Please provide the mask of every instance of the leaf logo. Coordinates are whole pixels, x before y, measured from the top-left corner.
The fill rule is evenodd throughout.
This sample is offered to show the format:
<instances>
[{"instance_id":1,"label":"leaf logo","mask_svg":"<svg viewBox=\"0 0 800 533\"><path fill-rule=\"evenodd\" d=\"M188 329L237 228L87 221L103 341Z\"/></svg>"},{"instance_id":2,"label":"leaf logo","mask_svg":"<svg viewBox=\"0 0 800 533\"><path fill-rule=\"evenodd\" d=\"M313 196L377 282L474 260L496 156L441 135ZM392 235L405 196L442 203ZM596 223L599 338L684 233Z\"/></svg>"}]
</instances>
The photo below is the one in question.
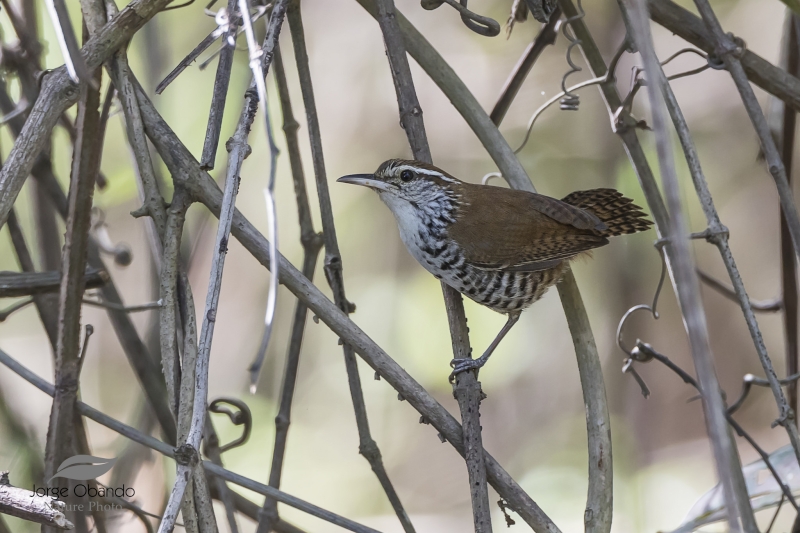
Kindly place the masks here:
<instances>
[{"instance_id":1,"label":"leaf logo","mask_svg":"<svg viewBox=\"0 0 800 533\"><path fill-rule=\"evenodd\" d=\"M117 459L108 459L86 455L76 455L67 459L60 464L55 474L48 481L59 477L74 480L84 481L98 477L109 471L113 466Z\"/></svg>"}]
</instances>

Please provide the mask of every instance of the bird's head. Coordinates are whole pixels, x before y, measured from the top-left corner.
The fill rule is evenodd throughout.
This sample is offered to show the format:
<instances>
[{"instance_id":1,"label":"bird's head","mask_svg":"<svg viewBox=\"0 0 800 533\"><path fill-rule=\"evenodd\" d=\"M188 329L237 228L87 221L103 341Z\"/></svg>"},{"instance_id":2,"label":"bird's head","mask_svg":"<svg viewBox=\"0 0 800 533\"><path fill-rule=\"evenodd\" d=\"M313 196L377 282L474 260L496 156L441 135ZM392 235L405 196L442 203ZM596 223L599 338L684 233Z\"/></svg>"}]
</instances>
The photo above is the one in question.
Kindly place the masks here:
<instances>
[{"instance_id":1,"label":"bird's head","mask_svg":"<svg viewBox=\"0 0 800 533\"><path fill-rule=\"evenodd\" d=\"M369 187L377 192L382 200L397 217L403 213L418 211L426 212L443 209L444 204L451 204L458 198L458 188L462 186L462 182L436 167L419 161L392 159L381 164L374 174L357 174L340 177L337 181Z\"/></svg>"}]
</instances>

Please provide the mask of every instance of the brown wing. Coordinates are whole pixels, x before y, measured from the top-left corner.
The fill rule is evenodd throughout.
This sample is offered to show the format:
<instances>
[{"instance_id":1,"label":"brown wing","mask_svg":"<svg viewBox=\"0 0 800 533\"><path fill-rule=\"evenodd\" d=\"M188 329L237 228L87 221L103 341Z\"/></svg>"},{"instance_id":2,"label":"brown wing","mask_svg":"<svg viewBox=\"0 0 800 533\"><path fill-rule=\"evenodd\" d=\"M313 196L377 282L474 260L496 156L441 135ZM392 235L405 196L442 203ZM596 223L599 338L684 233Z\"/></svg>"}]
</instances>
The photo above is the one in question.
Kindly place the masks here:
<instances>
[{"instance_id":1,"label":"brown wing","mask_svg":"<svg viewBox=\"0 0 800 533\"><path fill-rule=\"evenodd\" d=\"M552 268L565 259L573 257L579 253L608 244L608 240L599 233L606 227L594 215L556 199L541 195L497 187L464 184L461 206L455 222L447 228L449 235L463 246L467 261L479 268L522 271L533 271ZM481 201L475 201L479 194Z\"/></svg>"}]
</instances>

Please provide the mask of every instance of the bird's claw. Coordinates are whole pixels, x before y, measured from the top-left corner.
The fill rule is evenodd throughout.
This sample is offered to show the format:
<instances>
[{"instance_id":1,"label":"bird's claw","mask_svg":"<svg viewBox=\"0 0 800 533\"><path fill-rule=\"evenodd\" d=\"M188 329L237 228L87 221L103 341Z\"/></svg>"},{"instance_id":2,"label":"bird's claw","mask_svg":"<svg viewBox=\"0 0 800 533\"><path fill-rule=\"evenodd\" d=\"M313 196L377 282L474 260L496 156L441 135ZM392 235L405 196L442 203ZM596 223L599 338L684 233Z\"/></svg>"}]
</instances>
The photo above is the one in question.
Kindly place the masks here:
<instances>
[{"instance_id":1,"label":"bird's claw","mask_svg":"<svg viewBox=\"0 0 800 533\"><path fill-rule=\"evenodd\" d=\"M476 370L482 367L485 362L480 359L459 358L451 360L450 365L453 369L453 370L449 377L449 381L453 383L457 374L472 370Z\"/></svg>"}]
</instances>

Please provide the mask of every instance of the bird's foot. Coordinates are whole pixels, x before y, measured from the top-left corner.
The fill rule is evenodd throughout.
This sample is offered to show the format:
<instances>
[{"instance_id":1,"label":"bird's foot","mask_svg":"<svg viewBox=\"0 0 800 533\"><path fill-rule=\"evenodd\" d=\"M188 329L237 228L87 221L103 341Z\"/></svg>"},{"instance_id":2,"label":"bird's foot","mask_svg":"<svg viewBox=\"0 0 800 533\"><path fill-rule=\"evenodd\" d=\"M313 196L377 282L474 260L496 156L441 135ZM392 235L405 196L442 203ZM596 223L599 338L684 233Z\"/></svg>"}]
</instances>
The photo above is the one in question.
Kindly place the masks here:
<instances>
[{"instance_id":1,"label":"bird's foot","mask_svg":"<svg viewBox=\"0 0 800 533\"><path fill-rule=\"evenodd\" d=\"M486 362L488 358L481 357L477 359L461 358L451 360L450 365L453 369L453 370L449 377L449 381L453 383L455 379L456 375L467 371L480 369Z\"/></svg>"}]
</instances>

